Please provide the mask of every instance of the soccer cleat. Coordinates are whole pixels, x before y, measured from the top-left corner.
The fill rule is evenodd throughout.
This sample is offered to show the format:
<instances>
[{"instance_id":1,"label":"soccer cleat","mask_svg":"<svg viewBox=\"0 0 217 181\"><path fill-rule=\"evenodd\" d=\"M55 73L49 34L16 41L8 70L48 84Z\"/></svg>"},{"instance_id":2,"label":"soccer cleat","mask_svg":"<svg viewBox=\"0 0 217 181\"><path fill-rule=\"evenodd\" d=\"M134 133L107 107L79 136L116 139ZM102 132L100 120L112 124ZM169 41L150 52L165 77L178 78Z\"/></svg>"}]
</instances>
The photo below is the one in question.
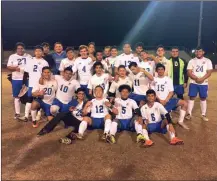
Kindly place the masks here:
<instances>
[{"instance_id":1,"label":"soccer cleat","mask_svg":"<svg viewBox=\"0 0 217 181\"><path fill-rule=\"evenodd\" d=\"M185 117L185 119L190 120L191 119L191 115L189 114L188 113Z\"/></svg>"},{"instance_id":2,"label":"soccer cleat","mask_svg":"<svg viewBox=\"0 0 217 181\"><path fill-rule=\"evenodd\" d=\"M184 144L183 140L180 139L176 137L174 137L170 142L171 145L183 145Z\"/></svg>"},{"instance_id":3,"label":"soccer cleat","mask_svg":"<svg viewBox=\"0 0 217 181\"><path fill-rule=\"evenodd\" d=\"M154 145L154 142L151 140L146 140L144 144L142 146L146 148L150 147Z\"/></svg>"},{"instance_id":4,"label":"soccer cleat","mask_svg":"<svg viewBox=\"0 0 217 181\"><path fill-rule=\"evenodd\" d=\"M201 117L203 121L207 121L206 122L210 120L204 115L201 116Z\"/></svg>"},{"instance_id":5,"label":"soccer cleat","mask_svg":"<svg viewBox=\"0 0 217 181\"><path fill-rule=\"evenodd\" d=\"M28 118L24 116L22 117L18 117L19 120L26 122L28 122Z\"/></svg>"},{"instance_id":6,"label":"soccer cleat","mask_svg":"<svg viewBox=\"0 0 217 181\"><path fill-rule=\"evenodd\" d=\"M44 128L36 135L38 136L42 136L48 133Z\"/></svg>"},{"instance_id":7,"label":"soccer cleat","mask_svg":"<svg viewBox=\"0 0 217 181\"><path fill-rule=\"evenodd\" d=\"M70 133L66 136L66 137L72 140L76 140L77 138L76 133L72 132Z\"/></svg>"},{"instance_id":8,"label":"soccer cleat","mask_svg":"<svg viewBox=\"0 0 217 181\"><path fill-rule=\"evenodd\" d=\"M29 88L24 84L22 85L22 89L21 89L19 94L18 97L20 97L24 96L27 92Z\"/></svg>"},{"instance_id":9,"label":"soccer cleat","mask_svg":"<svg viewBox=\"0 0 217 181\"><path fill-rule=\"evenodd\" d=\"M38 126L38 125L37 121L32 121L32 124L33 128L37 128Z\"/></svg>"},{"instance_id":10,"label":"soccer cleat","mask_svg":"<svg viewBox=\"0 0 217 181\"><path fill-rule=\"evenodd\" d=\"M20 114L15 114L14 119L19 119L20 118Z\"/></svg>"},{"instance_id":11,"label":"soccer cleat","mask_svg":"<svg viewBox=\"0 0 217 181\"><path fill-rule=\"evenodd\" d=\"M178 122L179 125L183 128L187 130L191 129L183 122Z\"/></svg>"},{"instance_id":12,"label":"soccer cleat","mask_svg":"<svg viewBox=\"0 0 217 181\"><path fill-rule=\"evenodd\" d=\"M108 135L107 133L104 133L101 138L102 140L106 140L106 139Z\"/></svg>"},{"instance_id":13,"label":"soccer cleat","mask_svg":"<svg viewBox=\"0 0 217 181\"><path fill-rule=\"evenodd\" d=\"M142 134L138 134L137 137L137 143L140 143L145 142L145 139L143 135Z\"/></svg>"},{"instance_id":14,"label":"soccer cleat","mask_svg":"<svg viewBox=\"0 0 217 181\"><path fill-rule=\"evenodd\" d=\"M60 143L70 145L68 144L72 144L72 140L70 138L64 137L66 138L61 138L59 141Z\"/></svg>"},{"instance_id":15,"label":"soccer cleat","mask_svg":"<svg viewBox=\"0 0 217 181\"><path fill-rule=\"evenodd\" d=\"M78 133L79 134L76 134L77 139L82 140L84 139L83 135Z\"/></svg>"},{"instance_id":16,"label":"soccer cleat","mask_svg":"<svg viewBox=\"0 0 217 181\"><path fill-rule=\"evenodd\" d=\"M112 144L115 144L116 142L115 137L112 135L108 135L106 139L106 141Z\"/></svg>"}]
</instances>

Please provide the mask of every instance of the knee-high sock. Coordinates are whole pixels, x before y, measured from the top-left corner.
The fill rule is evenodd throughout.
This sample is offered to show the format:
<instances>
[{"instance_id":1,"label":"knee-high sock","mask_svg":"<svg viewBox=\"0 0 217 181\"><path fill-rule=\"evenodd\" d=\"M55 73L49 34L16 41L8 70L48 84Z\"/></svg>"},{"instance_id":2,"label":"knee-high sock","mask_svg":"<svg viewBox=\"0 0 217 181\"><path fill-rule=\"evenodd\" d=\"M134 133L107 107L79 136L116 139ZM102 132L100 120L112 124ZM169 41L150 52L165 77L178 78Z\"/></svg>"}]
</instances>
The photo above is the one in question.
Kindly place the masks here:
<instances>
[{"instance_id":1,"label":"knee-high sock","mask_svg":"<svg viewBox=\"0 0 217 181\"><path fill-rule=\"evenodd\" d=\"M148 133L148 132L145 128L144 130L143 128L142 133L145 138L145 140L150 140Z\"/></svg>"},{"instance_id":2,"label":"knee-high sock","mask_svg":"<svg viewBox=\"0 0 217 181\"><path fill-rule=\"evenodd\" d=\"M78 133L82 135L83 135L85 131L87 128L87 122L86 121L82 121L79 126L79 128Z\"/></svg>"},{"instance_id":3,"label":"knee-high sock","mask_svg":"<svg viewBox=\"0 0 217 181\"><path fill-rule=\"evenodd\" d=\"M185 120L184 119L186 112L185 110L180 109L180 113L179 117L178 122L181 123Z\"/></svg>"},{"instance_id":4,"label":"knee-high sock","mask_svg":"<svg viewBox=\"0 0 217 181\"><path fill-rule=\"evenodd\" d=\"M104 133L108 134L111 128L112 121L110 120L112 119L107 119L106 121L105 119Z\"/></svg>"},{"instance_id":5,"label":"knee-high sock","mask_svg":"<svg viewBox=\"0 0 217 181\"><path fill-rule=\"evenodd\" d=\"M135 122L135 129L137 133L138 134L142 134L142 125L137 122Z\"/></svg>"},{"instance_id":6,"label":"knee-high sock","mask_svg":"<svg viewBox=\"0 0 217 181\"><path fill-rule=\"evenodd\" d=\"M192 110L194 106L194 100L189 100L188 102L188 106L187 113L191 115L192 114Z\"/></svg>"},{"instance_id":7,"label":"knee-high sock","mask_svg":"<svg viewBox=\"0 0 217 181\"><path fill-rule=\"evenodd\" d=\"M110 132L111 135L115 136L116 132L117 132L117 128L118 124L117 122L112 122Z\"/></svg>"},{"instance_id":8,"label":"knee-high sock","mask_svg":"<svg viewBox=\"0 0 217 181\"><path fill-rule=\"evenodd\" d=\"M15 98L14 100L15 112L16 114L20 114L20 107L21 103L19 98Z\"/></svg>"},{"instance_id":9,"label":"knee-high sock","mask_svg":"<svg viewBox=\"0 0 217 181\"><path fill-rule=\"evenodd\" d=\"M204 115L206 115L207 106L207 102L205 99L204 101L200 101L200 106L202 115L206 116Z\"/></svg>"},{"instance_id":10,"label":"knee-high sock","mask_svg":"<svg viewBox=\"0 0 217 181\"><path fill-rule=\"evenodd\" d=\"M172 139L176 136L175 135L174 133L169 131L169 125L166 126L166 127L170 137L170 139Z\"/></svg>"},{"instance_id":11,"label":"knee-high sock","mask_svg":"<svg viewBox=\"0 0 217 181\"><path fill-rule=\"evenodd\" d=\"M31 103L28 103L27 101L25 108L25 117L27 117L28 119L29 115L31 108Z\"/></svg>"},{"instance_id":12,"label":"knee-high sock","mask_svg":"<svg viewBox=\"0 0 217 181\"><path fill-rule=\"evenodd\" d=\"M32 121L36 121L37 110L31 110Z\"/></svg>"}]
</instances>

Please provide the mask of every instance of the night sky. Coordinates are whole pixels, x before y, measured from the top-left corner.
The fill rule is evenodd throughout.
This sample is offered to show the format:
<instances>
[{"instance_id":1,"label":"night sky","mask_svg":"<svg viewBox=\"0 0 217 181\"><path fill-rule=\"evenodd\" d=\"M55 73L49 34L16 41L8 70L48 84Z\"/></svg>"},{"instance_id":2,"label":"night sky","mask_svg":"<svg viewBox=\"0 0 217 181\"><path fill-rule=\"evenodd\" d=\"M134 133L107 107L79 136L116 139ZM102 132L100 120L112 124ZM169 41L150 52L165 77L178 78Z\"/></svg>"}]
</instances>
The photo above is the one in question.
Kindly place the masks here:
<instances>
[{"instance_id":1,"label":"night sky","mask_svg":"<svg viewBox=\"0 0 217 181\"><path fill-rule=\"evenodd\" d=\"M145 46L155 46L159 44L166 46L184 46L188 48L194 48L197 44L200 2L159 2L155 8L150 7L150 2L8 2L2 1L2 36L4 49L12 49L17 41L22 41L28 46L34 46L44 41L46 41L52 44L57 41L61 41L66 46L70 45L75 46L93 41L99 46L112 45L120 45L120 42L127 41L126 36L135 25L143 12L149 12L150 14L143 23L143 26L137 34L132 39L131 44L140 41L144 42ZM217 40L217 2L204 2L204 8L202 36L202 45L212 52L214 49L213 40Z\"/></svg>"}]
</instances>

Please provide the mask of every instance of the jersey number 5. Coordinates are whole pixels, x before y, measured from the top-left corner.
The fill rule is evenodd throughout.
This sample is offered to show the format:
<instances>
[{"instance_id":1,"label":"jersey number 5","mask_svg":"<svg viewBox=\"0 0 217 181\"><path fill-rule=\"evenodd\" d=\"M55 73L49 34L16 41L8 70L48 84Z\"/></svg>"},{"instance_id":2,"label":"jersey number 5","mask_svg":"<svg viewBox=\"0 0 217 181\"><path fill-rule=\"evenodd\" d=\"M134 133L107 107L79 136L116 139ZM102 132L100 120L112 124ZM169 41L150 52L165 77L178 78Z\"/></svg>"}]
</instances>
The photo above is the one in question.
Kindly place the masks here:
<instances>
[{"instance_id":1,"label":"jersey number 5","mask_svg":"<svg viewBox=\"0 0 217 181\"><path fill-rule=\"evenodd\" d=\"M126 112L126 107L122 107L122 114L125 114Z\"/></svg>"}]
</instances>

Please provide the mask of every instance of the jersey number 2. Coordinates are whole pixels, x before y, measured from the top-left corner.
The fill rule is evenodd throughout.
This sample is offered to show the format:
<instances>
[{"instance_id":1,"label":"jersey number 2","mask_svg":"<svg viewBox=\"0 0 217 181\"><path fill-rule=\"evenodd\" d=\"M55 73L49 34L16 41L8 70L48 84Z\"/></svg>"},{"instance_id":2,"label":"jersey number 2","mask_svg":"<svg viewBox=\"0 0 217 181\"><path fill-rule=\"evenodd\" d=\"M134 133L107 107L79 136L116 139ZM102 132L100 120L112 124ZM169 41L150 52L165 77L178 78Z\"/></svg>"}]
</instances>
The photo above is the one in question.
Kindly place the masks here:
<instances>
[{"instance_id":1,"label":"jersey number 2","mask_svg":"<svg viewBox=\"0 0 217 181\"><path fill-rule=\"evenodd\" d=\"M34 65L33 72L37 72L37 70L38 66L36 65Z\"/></svg>"}]
</instances>

